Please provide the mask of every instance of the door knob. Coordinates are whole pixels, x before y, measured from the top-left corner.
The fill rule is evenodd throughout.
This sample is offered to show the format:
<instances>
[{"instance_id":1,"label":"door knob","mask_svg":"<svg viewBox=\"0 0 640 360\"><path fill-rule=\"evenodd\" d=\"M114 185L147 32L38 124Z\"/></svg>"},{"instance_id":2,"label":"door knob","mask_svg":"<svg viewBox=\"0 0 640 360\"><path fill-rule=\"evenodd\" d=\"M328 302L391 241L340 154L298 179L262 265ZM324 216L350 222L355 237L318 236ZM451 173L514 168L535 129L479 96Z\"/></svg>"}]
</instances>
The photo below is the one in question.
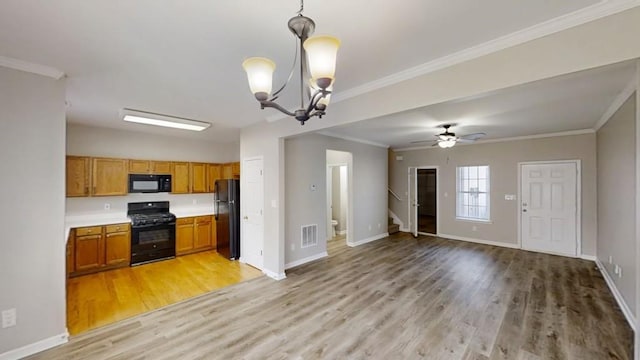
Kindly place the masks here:
<instances>
[{"instance_id":1,"label":"door knob","mask_svg":"<svg viewBox=\"0 0 640 360\"><path fill-rule=\"evenodd\" d=\"M525 209L521 210L524 212L527 212L527 210Z\"/></svg>"},{"instance_id":2,"label":"door knob","mask_svg":"<svg viewBox=\"0 0 640 360\"><path fill-rule=\"evenodd\" d=\"M248 216L244 216L244 219L247 220L248 220Z\"/></svg>"}]
</instances>

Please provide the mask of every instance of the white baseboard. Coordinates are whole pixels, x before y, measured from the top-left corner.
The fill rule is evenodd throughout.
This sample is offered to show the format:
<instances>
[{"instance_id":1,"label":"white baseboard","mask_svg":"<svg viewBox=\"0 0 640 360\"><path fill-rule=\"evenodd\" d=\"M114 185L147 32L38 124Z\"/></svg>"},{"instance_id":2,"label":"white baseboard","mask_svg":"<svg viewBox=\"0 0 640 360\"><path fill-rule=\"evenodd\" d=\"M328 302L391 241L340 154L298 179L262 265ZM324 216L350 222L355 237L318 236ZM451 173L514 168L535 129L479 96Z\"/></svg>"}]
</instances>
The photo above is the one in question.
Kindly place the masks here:
<instances>
[{"instance_id":1,"label":"white baseboard","mask_svg":"<svg viewBox=\"0 0 640 360\"><path fill-rule=\"evenodd\" d=\"M589 255L583 254L579 256L582 259L596 262L597 261L597 257L593 255Z\"/></svg>"},{"instance_id":2,"label":"white baseboard","mask_svg":"<svg viewBox=\"0 0 640 360\"><path fill-rule=\"evenodd\" d=\"M298 260L285 264L285 270L288 269L298 266L320 259L327 257L328 257L328 254L325 250L324 252L317 254Z\"/></svg>"},{"instance_id":3,"label":"white baseboard","mask_svg":"<svg viewBox=\"0 0 640 360\"><path fill-rule=\"evenodd\" d=\"M630 309L626 303L624 299L618 290L612 278L611 278L603 264L596 258L595 262L598 268L602 274L607 284L623 313L626 319L633 330L636 331L636 321L632 311Z\"/></svg>"},{"instance_id":4,"label":"white baseboard","mask_svg":"<svg viewBox=\"0 0 640 360\"><path fill-rule=\"evenodd\" d=\"M397 215L390 209L388 209L388 213L391 218L393 219L393 223L396 224L400 225L400 229L402 229L404 228L404 224Z\"/></svg>"},{"instance_id":5,"label":"white baseboard","mask_svg":"<svg viewBox=\"0 0 640 360\"><path fill-rule=\"evenodd\" d=\"M472 238L464 237L440 233L436 236L443 238L454 240L464 241L469 242L482 244L495 246L516 249L520 249L520 246L517 244L506 243Z\"/></svg>"},{"instance_id":6,"label":"white baseboard","mask_svg":"<svg viewBox=\"0 0 640 360\"><path fill-rule=\"evenodd\" d=\"M354 242L347 242L347 245L351 247L355 247L384 238L389 236L389 232L385 232L371 237Z\"/></svg>"},{"instance_id":7,"label":"white baseboard","mask_svg":"<svg viewBox=\"0 0 640 360\"><path fill-rule=\"evenodd\" d=\"M49 349L63 344L68 342L69 333L67 332L48 338L44 339L34 343L0 354L0 360L15 360L23 358Z\"/></svg>"},{"instance_id":8,"label":"white baseboard","mask_svg":"<svg viewBox=\"0 0 640 360\"><path fill-rule=\"evenodd\" d=\"M278 281L282 280L286 278L286 274L284 272L280 273L279 274L266 269L263 269L262 272L267 276L273 279Z\"/></svg>"},{"instance_id":9,"label":"white baseboard","mask_svg":"<svg viewBox=\"0 0 640 360\"><path fill-rule=\"evenodd\" d=\"M401 226L399 230L402 232L410 232L409 228L407 227L403 227Z\"/></svg>"}]
</instances>

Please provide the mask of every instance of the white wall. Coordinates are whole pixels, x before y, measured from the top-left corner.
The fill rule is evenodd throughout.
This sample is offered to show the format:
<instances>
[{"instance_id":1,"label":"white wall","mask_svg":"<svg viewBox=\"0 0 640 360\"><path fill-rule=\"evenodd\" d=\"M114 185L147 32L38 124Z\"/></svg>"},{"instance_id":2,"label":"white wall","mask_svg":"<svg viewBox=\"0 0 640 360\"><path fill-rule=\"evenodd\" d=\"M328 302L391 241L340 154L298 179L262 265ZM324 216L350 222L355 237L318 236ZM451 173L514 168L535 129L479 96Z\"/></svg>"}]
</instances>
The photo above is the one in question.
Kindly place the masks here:
<instances>
[{"instance_id":1,"label":"white wall","mask_svg":"<svg viewBox=\"0 0 640 360\"><path fill-rule=\"evenodd\" d=\"M285 187L283 137L310 132L397 112L484 93L495 90L640 57L640 42L636 40L640 29L640 7L632 9L515 46L493 52L475 59L442 67L415 77L391 83L366 93L341 100L337 96L322 119L314 118L301 127L296 120L287 119L271 123L262 121L241 131L241 157L263 156L265 169L265 199L264 258L265 270L280 275L284 274L285 213L283 208ZM256 118L261 120L275 111L269 109L256 113ZM576 44L589 44L584 46L572 46ZM277 206L271 207L272 199ZM595 243L590 250L595 251Z\"/></svg>"},{"instance_id":2,"label":"white wall","mask_svg":"<svg viewBox=\"0 0 640 360\"><path fill-rule=\"evenodd\" d=\"M0 242L0 310L17 308L17 326L0 330L0 355L9 351L48 339L45 343L50 345L66 341L64 207L65 179L65 82L0 67L0 146L0 160L3 170L0 180L0 220L2 231Z\"/></svg>"},{"instance_id":3,"label":"white wall","mask_svg":"<svg viewBox=\"0 0 640 360\"><path fill-rule=\"evenodd\" d=\"M351 153L353 165L352 173L353 187L353 229L348 229L354 243L387 232L387 149L316 134L309 134L285 140L286 188L286 218L285 263L291 263L326 252L327 226L327 213L326 209L327 189L326 165L328 162L326 150L337 150ZM318 246L301 249L300 244L301 225L318 224L319 238ZM311 185L316 185L316 191L311 189Z\"/></svg>"},{"instance_id":4,"label":"white wall","mask_svg":"<svg viewBox=\"0 0 640 360\"><path fill-rule=\"evenodd\" d=\"M397 152L390 157L390 185L393 191L403 196L403 201L396 200L390 201L390 208L404 223L408 225L407 194L407 172L409 167L434 165L439 167L440 193L437 200L440 204L440 227L437 233L508 244L516 246L518 237L517 220L519 213L518 201L508 201L504 199L505 194L518 194L518 162L564 160L581 159L582 181L582 253L588 255L596 255L596 177L595 134L581 135L492 143L455 146L449 149L432 148L420 150ZM490 189L491 223L482 223L456 220L456 167L467 165L490 165ZM403 161L395 161L395 155L403 155Z\"/></svg>"},{"instance_id":5,"label":"white wall","mask_svg":"<svg viewBox=\"0 0 640 360\"><path fill-rule=\"evenodd\" d=\"M597 158L598 230L597 256L632 312L636 315L636 256L635 221L636 217L635 200L636 147L635 139L636 106L634 93L597 133ZM614 264L621 266L623 277L618 277L614 272ZM613 264L609 264L609 256L613 257Z\"/></svg>"},{"instance_id":6,"label":"white wall","mask_svg":"<svg viewBox=\"0 0 640 360\"><path fill-rule=\"evenodd\" d=\"M142 133L73 124L68 124L67 129L67 140L66 145L67 155L76 155L153 160L166 160L220 163L239 161L239 144L235 143L227 144L220 144L199 140L162 136L155 134ZM130 194L125 196L79 198L66 198L66 212L67 216L88 215L126 214L127 203L142 201L170 201L172 211L183 208L204 207L213 208L213 196L209 194ZM103 210L106 203L110 203L110 210Z\"/></svg>"}]
</instances>

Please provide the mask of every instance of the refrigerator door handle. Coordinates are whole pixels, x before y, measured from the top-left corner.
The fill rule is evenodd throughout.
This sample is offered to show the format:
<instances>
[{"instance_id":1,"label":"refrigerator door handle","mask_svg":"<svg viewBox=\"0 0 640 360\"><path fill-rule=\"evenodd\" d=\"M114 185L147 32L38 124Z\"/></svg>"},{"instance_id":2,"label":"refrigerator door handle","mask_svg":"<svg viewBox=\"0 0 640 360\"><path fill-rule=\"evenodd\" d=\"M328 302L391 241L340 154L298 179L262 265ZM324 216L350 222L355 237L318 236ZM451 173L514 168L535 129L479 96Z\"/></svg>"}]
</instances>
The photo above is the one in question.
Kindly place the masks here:
<instances>
[{"instance_id":1,"label":"refrigerator door handle","mask_svg":"<svg viewBox=\"0 0 640 360\"><path fill-rule=\"evenodd\" d=\"M218 183L216 180L214 187L215 205L215 213L214 217L216 221L219 219L219 204L220 200L218 198Z\"/></svg>"}]
</instances>

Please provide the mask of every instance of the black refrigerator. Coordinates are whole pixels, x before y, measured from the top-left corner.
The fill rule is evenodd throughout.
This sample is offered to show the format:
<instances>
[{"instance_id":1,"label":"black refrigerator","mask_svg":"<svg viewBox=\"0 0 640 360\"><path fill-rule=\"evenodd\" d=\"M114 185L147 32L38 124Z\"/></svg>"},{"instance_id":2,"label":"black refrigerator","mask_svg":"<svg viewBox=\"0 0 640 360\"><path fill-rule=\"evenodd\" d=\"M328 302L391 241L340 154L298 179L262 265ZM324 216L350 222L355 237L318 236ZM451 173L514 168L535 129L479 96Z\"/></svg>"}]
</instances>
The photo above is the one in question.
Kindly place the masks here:
<instances>
[{"instance_id":1,"label":"black refrigerator","mask_svg":"<svg viewBox=\"0 0 640 360\"><path fill-rule=\"evenodd\" d=\"M222 255L232 260L237 260L240 256L240 187L239 180L235 179L223 179L215 181L215 190L214 199L217 241L217 251Z\"/></svg>"}]
</instances>

